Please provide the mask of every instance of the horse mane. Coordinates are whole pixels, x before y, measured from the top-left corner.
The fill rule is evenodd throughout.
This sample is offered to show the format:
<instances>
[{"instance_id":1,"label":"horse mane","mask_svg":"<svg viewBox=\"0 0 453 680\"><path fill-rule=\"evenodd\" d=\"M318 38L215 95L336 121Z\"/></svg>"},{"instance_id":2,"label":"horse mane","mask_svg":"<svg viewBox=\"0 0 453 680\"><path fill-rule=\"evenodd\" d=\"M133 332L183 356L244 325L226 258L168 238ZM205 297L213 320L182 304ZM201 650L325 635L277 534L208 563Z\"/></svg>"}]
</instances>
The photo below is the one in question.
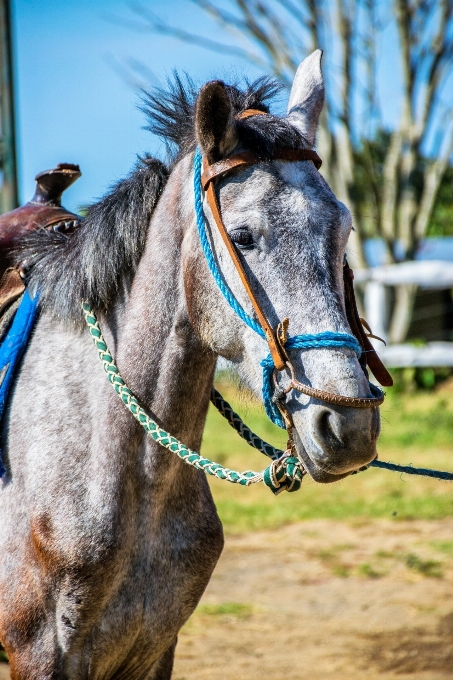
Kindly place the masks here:
<instances>
[{"instance_id":1,"label":"horse mane","mask_svg":"<svg viewBox=\"0 0 453 680\"><path fill-rule=\"evenodd\" d=\"M39 290L41 306L54 312L60 319L76 322L82 322L81 302L86 299L96 311L107 312L119 294L131 281L143 252L150 219L175 162L195 149L195 105L198 89L187 75L184 81L175 72L173 81L168 81L168 90L156 89L142 95L143 109L148 118L148 129L162 138L166 142L168 153L168 167L150 155L140 159L130 175L117 182L101 200L89 207L82 225L71 235L43 230L29 233L13 248L16 262L26 262L29 287ZM276 146L299 146L305 142L298 131L285 120L268 115L249 118L236 122L240 142L264 159L271 158ZM281 86L271 78L262 77L240 89L238 85L226 85L235 115L251 107L269 113L268 103L279 91Z\"/></svg>"},{"instance_id":2,"label":"horse mane","mask_svg":"<svg viewBox=\"0 0 453 680\"><path fill-rule=\"evenodd\" d=\"M151 216L168 178L168 170L162 162L149 156L140 159L128 177L117 182L101 200L89 207L80 227L72 235L43 230L28 233L14 248L14 256L17 262L25 262L29 287L39 290L41 307L52 309L59 318L78 322L82 320L81 303L85 299L98 311L107 311L122 289L132 278L142 254Z\"/></svg>"}]
</instances>

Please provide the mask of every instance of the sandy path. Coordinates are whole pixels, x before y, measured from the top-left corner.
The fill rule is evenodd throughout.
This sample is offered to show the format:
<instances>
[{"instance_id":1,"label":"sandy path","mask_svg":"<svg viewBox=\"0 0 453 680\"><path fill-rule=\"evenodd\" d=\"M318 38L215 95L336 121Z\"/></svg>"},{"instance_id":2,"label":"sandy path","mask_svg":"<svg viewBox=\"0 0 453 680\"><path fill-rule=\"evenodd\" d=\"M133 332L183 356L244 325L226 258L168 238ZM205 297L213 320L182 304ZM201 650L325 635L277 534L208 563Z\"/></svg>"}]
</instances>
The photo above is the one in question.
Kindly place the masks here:
<instances>
[{"instance_id":1,"label":"sandy path","mask_svg":"<svg viewBox=\"0 0 453 680\"><path fill-rule=\"evenodd\" d=\"M175 680L265 679L270 680L353 680L394 679L441 680L453 677L453 519L436 522L393 522L379 521L350 524L328 521L312 521L284 528L278 532L249 534L241 537L228 537L224 554L199 609L180 635L174 676Z\"/></svg>"},{"instance_id":2,"label":"sandy path","mask_svg":"<svg viewBox=\"0 0 453 680\"><path fill-rule=\"evenodd\" d=\"M227 538L225 551L199 608L180 634L173 680L297 680L445 680L453 678L453 519L438 521L374 521L345 523L326 520L310 521L286 527L276 532L262 532ZM6 667L0 664L0 680L7 680Z\"/></svg>"}]
</instances>

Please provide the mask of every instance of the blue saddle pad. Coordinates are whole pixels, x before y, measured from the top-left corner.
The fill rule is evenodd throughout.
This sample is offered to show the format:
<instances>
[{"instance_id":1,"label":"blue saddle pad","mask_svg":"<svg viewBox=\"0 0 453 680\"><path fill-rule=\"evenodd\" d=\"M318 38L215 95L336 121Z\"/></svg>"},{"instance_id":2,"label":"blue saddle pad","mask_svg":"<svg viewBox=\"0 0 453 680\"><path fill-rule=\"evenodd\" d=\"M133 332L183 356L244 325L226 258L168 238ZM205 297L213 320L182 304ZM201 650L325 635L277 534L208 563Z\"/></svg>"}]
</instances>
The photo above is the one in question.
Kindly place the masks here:
<instances>
[{"instance_id":1,"label":"blue saddle pad","mask_svg":"<svg viewBox=\"0 0 453 680\"><path fill-rule=\"evenodd\" d=\"M0 422L1 422L7 402L9 392L13 383L16 371L28 342L35 321L38 303L38 295L32 298L27 290L26 290L8 332L0 346ZM0 478L5 472L1 458L2 453L0 448Z\"/></svg>"}]
</instances>

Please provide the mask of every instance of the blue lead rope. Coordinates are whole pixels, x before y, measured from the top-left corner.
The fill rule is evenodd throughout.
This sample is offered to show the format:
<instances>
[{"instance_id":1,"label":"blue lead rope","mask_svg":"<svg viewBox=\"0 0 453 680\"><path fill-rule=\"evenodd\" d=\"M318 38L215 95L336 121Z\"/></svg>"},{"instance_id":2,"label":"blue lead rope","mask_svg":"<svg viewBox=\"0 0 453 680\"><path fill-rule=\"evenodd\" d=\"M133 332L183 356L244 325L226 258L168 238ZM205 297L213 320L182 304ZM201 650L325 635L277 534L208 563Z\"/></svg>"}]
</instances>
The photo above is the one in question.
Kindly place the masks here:
<instances>
[{"instance_id":1,"label":"blue lead rope","mask_svg":"<svg viewBox=\"0 0 453 680\"><path fill-rule=\"evenodd\" d=\"M453 481L453 473L423 468L415 468L411 466L404 466L378 460L375 460L370 463L370 467L374 467L407 474L421 476L431 477L431 478L449 481Z\"/></svg>"},{"instance_id":2,"label":"blue lead rope","mask_svg":"<svg viewBox=\"0 0 453 680\"><path fill-rule=\"evenodd\" d=\"M194 160L194 186L196 219L198 232L203 252L212 275L224 297L238 316L253 330L264 339L266 339L265 333L259 324L248 315L227 286L220 272L208 239L202 201L201 180L201 172L202 158L199 150L197 149ZM362 351L361 346L355 336L345 333L327 332L316 334L309 334L294 336L288 339L284 346L286 350L298 349L302 350L326 348L341 348L345 347L353 350L360 359ZM273 400L272 375L275 367L271 353L259 363L263 369L263 379L262 394L266 414L273 423L285 430L285 424L277 407Z\"/></svg>"}]
</instances>

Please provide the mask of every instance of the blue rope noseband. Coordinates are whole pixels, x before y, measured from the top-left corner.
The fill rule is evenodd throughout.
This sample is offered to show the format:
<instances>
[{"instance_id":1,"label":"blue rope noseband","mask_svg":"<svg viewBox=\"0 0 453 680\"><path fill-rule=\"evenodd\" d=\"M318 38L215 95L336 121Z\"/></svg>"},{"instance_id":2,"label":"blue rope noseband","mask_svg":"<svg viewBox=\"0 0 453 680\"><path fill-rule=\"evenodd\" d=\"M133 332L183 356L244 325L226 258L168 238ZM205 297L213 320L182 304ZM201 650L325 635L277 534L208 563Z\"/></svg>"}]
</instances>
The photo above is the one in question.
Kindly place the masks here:
<instances>
[{"instance_id":1,"label":"blue rope noseband","mask_svg":"<svg viewBox=\"0 0 453 680\"><path fill-rule=\"evenodd\" d=\"M285 344L285 350L298 349L303 350L325 348L337 348L346 347L352 349L360 357L362 349L356 338L350 334L344 333L325 332L317 334L308 334L300 335L289 338ZM262 394L266 413L272 422L285 429L285 425L277 406L273 400L272 380L272 376L275 366L270 353L259 363L263 369L263 381Z\"/></svg>"},{"instance_id":2,"label":"blue rope noseband","mask_svg":"<svg viewBox=\"0 0 453 680\"><path fill-rule=\"evenodd\" d=\"M202 201L202 188L201 177L202 157L200 152L197 148L194 160L194 187L196 219L198 232L203 252L212 275L224 297L238 316L253 330L265 340L266 336L260 325L246 313L226 284L220 272L211 246L208 237ZM360 359L362 351L361 346L355 336L347 333L324 332L317 334L308 334L295 336L288 339L284 346L287 351L294 349L304 350L326 348L340 348L345 347L354 351ZM272 376L275 366L270 353L260 363L263 369L263 380L262 395L266 413L272 422L285 430L285 425L277 406L273 401Z\"/></svg>"}]
</instances>

